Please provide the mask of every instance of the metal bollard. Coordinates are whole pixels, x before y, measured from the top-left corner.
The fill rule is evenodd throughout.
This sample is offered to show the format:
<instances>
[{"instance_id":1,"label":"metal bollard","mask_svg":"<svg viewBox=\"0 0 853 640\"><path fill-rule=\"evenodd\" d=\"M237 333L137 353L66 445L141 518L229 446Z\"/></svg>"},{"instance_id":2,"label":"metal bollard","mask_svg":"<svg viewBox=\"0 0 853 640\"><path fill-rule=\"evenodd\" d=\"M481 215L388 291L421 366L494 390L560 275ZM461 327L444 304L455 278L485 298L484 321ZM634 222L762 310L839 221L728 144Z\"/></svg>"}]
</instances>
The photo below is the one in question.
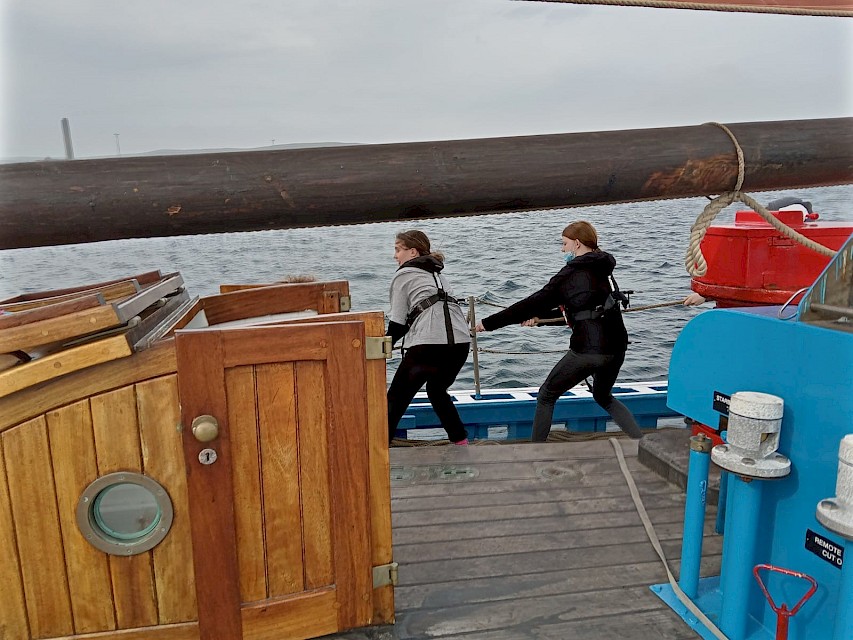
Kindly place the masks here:
<instances>
[{"instance_id":1,"label":"metal bollard","mask_svg":"<svg viewBox=\"0 0 853 640\"><path fill-rule=\"evenodd\" d=\"M685 509L679 586L689 598L695 599L697 595L701 561L708 480L712 440L702 433L690 438L690 448Z\"/></svg>"},{"instance_id":2,"label":"metal bollard","mask_svg":"<svg viewBox=\"0 0 853 640\"><path fill-rule=\"evenodd\" d=\"M729 472L724 540L720 587L722 595L720 629L732 640L745 640L748 623L751 580L751 574L758 535L762 488L762 480L784 477L790 473L792 463L777 451L784 401L777 396L756 392L737 392L731 396L726 443L712 448L712 459L718 466Z\"/></svg>"},{"instance_id":3,"label":"metal bollard","mask_svg":"<svg viewBox=\"0 0 853 640\"><path fill-rule=\"evenodd\" d=\"M853 542L853 433L842 437L839 448L839 458L835 498L822 500L817 504L816 515L817 519L823 526L848 540ZM849 640L853 635L853 563L845 556L842 567L838 598L838 608L836 613L833 640Z\"/></svg>"}]
</instances>

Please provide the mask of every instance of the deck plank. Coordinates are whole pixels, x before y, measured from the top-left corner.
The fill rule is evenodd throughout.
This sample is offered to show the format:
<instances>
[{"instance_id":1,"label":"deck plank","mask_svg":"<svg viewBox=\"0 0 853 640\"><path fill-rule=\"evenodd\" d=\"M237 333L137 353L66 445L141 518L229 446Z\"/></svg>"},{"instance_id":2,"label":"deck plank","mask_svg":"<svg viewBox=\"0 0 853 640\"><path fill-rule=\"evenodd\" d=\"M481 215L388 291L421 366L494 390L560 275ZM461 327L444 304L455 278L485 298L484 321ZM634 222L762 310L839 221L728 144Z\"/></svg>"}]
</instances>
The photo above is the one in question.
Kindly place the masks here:
<instances>
[{"instance_id":1,"label":"deck plank","mask_svg":"<svg viewBox=\"0 0 853 640\"><path fill-rule=\"evenodd\" d=\"M461 447L443 446L393 448L391 454L394 560L399 563L399 583L395 590L397 624L350 631L328 637L349 640L424 640L438 637L471 640L577 640L659 638L669 640L693 639L697 635L652 593L648 586L666 581L665 571L646 536L621 473L611 442L601 441ZM637 442L620 440L626 459L674 574L678 575L684 502L683 492L636 462ZM708 507L701 575L719 574L722 538L713 534L715 508ZM446 468L464 471L443 475Z\"/></svg>"}]
</instances>

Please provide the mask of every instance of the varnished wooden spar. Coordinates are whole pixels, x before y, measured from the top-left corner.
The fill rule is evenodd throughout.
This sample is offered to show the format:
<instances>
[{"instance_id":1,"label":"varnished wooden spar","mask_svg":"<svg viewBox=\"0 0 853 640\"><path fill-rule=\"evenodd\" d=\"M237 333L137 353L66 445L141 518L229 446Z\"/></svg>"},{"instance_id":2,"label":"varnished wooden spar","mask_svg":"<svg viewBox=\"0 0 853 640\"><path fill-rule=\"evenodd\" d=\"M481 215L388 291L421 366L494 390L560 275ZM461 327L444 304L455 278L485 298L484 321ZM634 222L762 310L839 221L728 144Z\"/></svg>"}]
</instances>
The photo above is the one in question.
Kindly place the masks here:
<instances>
[{"instance_id":1,"label":"varnished wooden spar","mask_svg":"<svg viewBox=\"0 0 853 640\"><path fill-rule=\"evenodd\" d=\"M853 17L853 2L848 0L661 0L535 0L533 1L579 4L622 5L675 9L691 9L709 11L768 13L826 16Z\"/></svg>"},{"instance_id":2,"label":"varnished wooden spar","mask_svg":"<svg viewBox=\"0 0 853 640\"><path fill-rule=\"evenodd\" d=\"M25 163L0 166L0 249L79 243L125 238L167 236L360 223L705 195L731 190L737 182L737 162L734 144L721 128L709 124L685 127L433 142L169 156ZM744 151L746 170L744 190L754 191L853 183L853 118L831 119L729 124Z\"/></svg>"}]
</instances>

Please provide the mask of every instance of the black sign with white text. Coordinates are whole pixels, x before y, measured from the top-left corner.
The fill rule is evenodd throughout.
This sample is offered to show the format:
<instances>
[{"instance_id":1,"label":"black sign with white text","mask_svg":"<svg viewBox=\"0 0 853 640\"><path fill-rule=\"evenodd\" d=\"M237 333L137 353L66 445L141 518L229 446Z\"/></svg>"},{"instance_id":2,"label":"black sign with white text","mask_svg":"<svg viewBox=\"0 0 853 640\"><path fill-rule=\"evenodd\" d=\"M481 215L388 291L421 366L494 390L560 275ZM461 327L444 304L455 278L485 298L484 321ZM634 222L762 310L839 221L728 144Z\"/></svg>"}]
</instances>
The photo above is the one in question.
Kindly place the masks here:
<instances>
[{"instance_id":1,"label":"black sign with white text","mask_svg":"<svg viewBox=\"0 0 853 640\"><path fill-rule=\"evenodd\" d=\"M713 396L713 410L725 415L729 415L730 396L718 391L714 391Z\"/></svg>"},{"instance_id":2,"label":"black sign with white text","mask_svg":"<svg viewBox=\"0 0 853 640\"><path fill-rule=\"evenodd\" d=\"M844 550L843 546L824 537L807 528L805 543L805 548L826 561L840 569L842 567Z\"/></svg>"}]
</instances>

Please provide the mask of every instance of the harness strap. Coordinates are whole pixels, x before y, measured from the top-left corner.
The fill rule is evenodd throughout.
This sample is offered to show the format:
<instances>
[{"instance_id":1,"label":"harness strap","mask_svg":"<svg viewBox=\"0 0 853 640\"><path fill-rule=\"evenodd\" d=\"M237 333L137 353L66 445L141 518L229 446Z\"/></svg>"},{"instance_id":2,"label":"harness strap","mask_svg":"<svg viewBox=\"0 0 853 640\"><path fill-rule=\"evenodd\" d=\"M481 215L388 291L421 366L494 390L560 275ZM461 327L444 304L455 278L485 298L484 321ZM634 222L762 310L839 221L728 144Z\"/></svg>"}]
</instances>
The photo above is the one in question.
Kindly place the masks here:
<instances>
[{"instance_id":1,"label":"harness strap","mask_svg":"<svg viewBox=\"0 0 853 640\"><path fill-rule=\"evenodd\" d=\"M612 283L612 288L603 304L598 306L594 309L588 310L581 310L572 314L573 323L586 320L597 320L604 316L604 314L614 309L618 311L620 302L623 307L627 308L629 301L626 295L620 291L618 285L612 275L609 276Z\"/></svg>"},{"instance_id":2,"label":"harness strap","mask_svg":"<svg viewBox=\"0 0 853 640\"><path fill-rule=\"evenodd\" d=\"M406 319L406 323L409 327L421 313L438 302L446 300L451 303L459 304L459 300L447 295L443 290L424 299L412 307Z\"/></svg>"},{"instance_id":3,"label":"harness strap","mask_svg":"<svg viewBox=\"0 0 853 640\"><path fill-rule=\"evenodd\" d=\"M449 295L442 287L435 274L436 273L432 273L438 292L422 300L413 306L406 318L406 325L410 327L418 316L433 305L439 302L444 302L444 309L445 327L447 336L448 344L455 344L448 303L459 304L459 300Z\"/></svg>"}]
</instances>

